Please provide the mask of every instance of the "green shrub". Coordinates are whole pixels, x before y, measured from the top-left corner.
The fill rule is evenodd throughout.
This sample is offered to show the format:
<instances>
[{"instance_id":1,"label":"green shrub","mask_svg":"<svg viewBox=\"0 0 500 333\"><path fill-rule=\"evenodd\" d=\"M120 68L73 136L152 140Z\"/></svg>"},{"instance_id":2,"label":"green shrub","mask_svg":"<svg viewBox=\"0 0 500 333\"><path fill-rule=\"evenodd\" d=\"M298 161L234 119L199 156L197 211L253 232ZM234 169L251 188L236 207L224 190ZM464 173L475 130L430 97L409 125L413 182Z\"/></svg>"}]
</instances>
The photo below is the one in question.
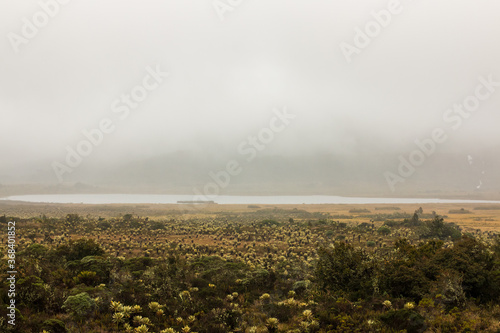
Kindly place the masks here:
<instances>
[{"instance_id":1,"label":"green shrub","mask_svg":"<svg viewBox=\"0 0 500 333\"><path fill-rule=\"evenodd\" d=\"M449 210L449 213L452 214L470 214L472 213L468 210L466 210L463 208L459 209L455 209Z\"/></svg>"},{"instance_id":2,"label":"green shrub","mask_svg":"<svg viewBox=\"0 0 500 333\"><path fill-rule=\"evenodd\" d=\"M103 230L107 230L107 229L111 228L111 224L107 221L99 221L97 225L99 228Z\"/></svg>"},{"instance_id":3,"label":"green shrub","mask_svg":"<svg viewBox=\"0 0 500 333\"><path fill-rule=\"evenodd\" d=\"M272 219L265 219L267 220L263 220L260 224L262 226L276 226L280 225L280 223Z\"/></svg>"},{"instance_id":4,"label":"green shrub","mask_svg":"<svg viewBox=\"0 0 500 333\"><path fill-rule=\"evenodd\" d=\"M346 293L356 298L363 297L373 294L372 279L374 275L374 268L367 254L362 250L358 248L354 248L351 244L347 244L342 242L337 242L334 247L323 248L319 248L318 253L319 257L315 272L315 275L323 288L338 293Z\"/></svg>"},{"instance_id":5,"label":"green shrub","mask_svg":"<svg viewBox=\"0 0 500 333\"><path fill-rule=\"evenodd\" d=\"M425 318L421 315L413 310L402 309L400 310L391 310L383 314L379 317L381 321L391 328L398 330L405 330L409 333L417 333L424 332L426 328Z\"/></svg>"},{"instance_id":6,"label":"green shrub","mask_svg":"<svg viewBox=\"0 0 500 333\"><path fill-rule=\"evenodd\" d=\"M159 222L158 222L153 221L149 223L149 226L150 230L161 230L165 229L165 227L163 223Z\"/></svg>"},{"instance_id":7,"label":"green shrub","mask_svg":"<svg viewBox=\"0 0 500 333\"><path fill-rule=\"evenodd\" d=\"M384 235L389 235L391 233L391 229L389 227L385 226L381 226L377 231L379 234Z\"/></svg>"},{"instance_id":8,"label":"green shrub","mask_svg":"<svg viewBox=\"0 0 500 333\"><path fill-rule=\"evenodd\" d=\"M456 240L460 238L462 234L461 233L460 228L453 223L445 223L443 218L436 216L433 220L427 221L426 220L425 225L421 234L423 238L437 238L443 240L449 238Z\"/></svg>"},{"instance_id":9,"label":"green shrub","mask_svg":"<svg viewBox=\"0 0 500 333\"><path fill-rule=\"evenodd\" d=\"M83 239L69 241L69 243L59 246L56 250L56 254L66 258L69 261L80 260L85 257L90 256L102 256L105 252L95 240L82 238Z\"/></svg>"},{"instance_id":10,"label":"green shrub","mask_svg":"<svg viewBox=\"0 0 500 333\"><path fill-rule=\"evenodd\" d=\"M40 258L44 256L47 252L47 248L43 245L37 243L33 243L28 246L24 251L20 252L20 255L25 255L30 256L36 258Z\"/></svg>"},{"instance_id":11,"label":"green shrub","mask_svg":"<svg viewBox=\"0 0 500 333\"><path fill-rule=\"evenodd\" d=\"M483 206L475 207L474 210L500 210L500 205L494 205L490 206Z\"/></svg>"},{"instance_id":12,"label":"green shrub","mask_svg":"<svg viewBox=\"0 0 500 333\"><path fill-rule=\"evenodd\" d=\"M66 333L67 331L65 324L61 321L57 319L49 319L44 321L42 325L42 329L51 333Z\"/></svg>"},{"instance_id":13,"label":"green shrub","mask_svg":"<svg viewBox=\"0 0 500 333\"><path fill-rule=\"evenodd\" d=\"M69 296L64 303L62 307L64 309L71 314L76 317L82 318L88 314L89 314L91 310L95 308L96 304L94 300L85 292L73 296Z\"/></svg>"},{"instance_id":14,"label":"green shrub","mask_svg":"<svg viewBox=\"0 0 500 333\"><path fill-rule=\"evenodd\" d=\"M429 293L430 283L429 279L425 275L421 268L404 261L396 261L389 264L386 268L381 282L383 290L385 291L394 297L407 297L413 300L418 301L425 295Z\"/></svg>"},{"instance_id":15,"label":"green shrub","mask_svg":"<svg viewBox=\"0 0 500 333\"><path fill-rule=\"evenodd\" d=\"M370 213L370 210L362 208L354 208L349 210L349 213Z\"/></svg>"},{"instance_id":16,"label":"green shrub","mask_svg":"<svg viewBox=\"0 0 500 333\"><path fill-rule=\"evenodd\" d=\"M304 280L306 281L296 281L293 285L292 290L296 292L299 296L303 294L309 287L311 284L312 283L308 280Z\"/></svg>"},{"instance_id":17,"label":"green shrub","mask_svg":"<svg viewBox=\"0 0 500 333\"><path fill-rule=\"evenodd\" d=\"M386 220L384 223L385 226L390 227L396 227L401 225L402 223L398 221L390 220Z\"/></svg>"},{"instance_id":18,"label":"green shrub","mask_svg":"<svg viewBox=\"0 0 500 333\"><path fill-rule=\"evenodd\" d=\"M99 277L97 276L96 272L92 271L81 271L75 279L76 281L74 282L78 283L82 283L88 286L94 286L98 284Z\"/></svg>"},{"instance_id":19,"label":"green shrub","mask_svg":"<svg viewBox=\"0 0 500 333\"><path fill-rule=\"evenodd\" d=\"M395 206L385 206L381 207L375 207L375 210L400 210L400 208Z\"/></svg>"}]
</instances>

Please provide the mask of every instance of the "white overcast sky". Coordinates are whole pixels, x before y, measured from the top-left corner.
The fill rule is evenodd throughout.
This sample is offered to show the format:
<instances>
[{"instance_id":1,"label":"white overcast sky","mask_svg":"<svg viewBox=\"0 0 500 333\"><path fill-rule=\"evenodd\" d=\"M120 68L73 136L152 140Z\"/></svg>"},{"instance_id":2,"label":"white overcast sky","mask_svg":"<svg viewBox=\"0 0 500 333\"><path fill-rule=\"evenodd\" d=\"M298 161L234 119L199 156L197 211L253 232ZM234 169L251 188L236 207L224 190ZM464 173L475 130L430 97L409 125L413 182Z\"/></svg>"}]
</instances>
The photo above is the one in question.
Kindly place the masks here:
<instances>
[{"instance_id":1,"label":"white overcast sky","mask_svg":"<svg viewBox=\"0 0 500 333\"><path fill-rule=\"evenodd\" d=\"M95 128L101 119L108 117L115 121L116 129L90 157L94 160L147 157L181 150L233 150L249 135L257 132L270 121L273 108L286 106L296 117L289 129L281 133L269 149L273 153L298 153L307 151L344 152L363 144L395 149L418 138L428 137L432 128L448 126L441 120L445 110L474 92L479 76L493 75L500 82L500 2L495 0L401 1L402 11L348 64L339 47L342 42L353 43L356 27L363 29L373 18L370 12L385 9L390 1L358 0L244 0L221 21L210 0L150 0L146 1L114 0L73 0L62 6L58 12L17 54L8 39L8 33L22 34L23 18L30 20L41 9L38 1L0 0L0 170L27 165L35 169L51 167L44 161L65 158L65 146L75 146L82 138L81 130ZM460 145L466 142L492 147L500 144L500 89L454 132L450 144ZM148 67L158 66L171 74L126 120L120 121L111 110L111 102L141 83Z\"/></svg>"}]
</instances>

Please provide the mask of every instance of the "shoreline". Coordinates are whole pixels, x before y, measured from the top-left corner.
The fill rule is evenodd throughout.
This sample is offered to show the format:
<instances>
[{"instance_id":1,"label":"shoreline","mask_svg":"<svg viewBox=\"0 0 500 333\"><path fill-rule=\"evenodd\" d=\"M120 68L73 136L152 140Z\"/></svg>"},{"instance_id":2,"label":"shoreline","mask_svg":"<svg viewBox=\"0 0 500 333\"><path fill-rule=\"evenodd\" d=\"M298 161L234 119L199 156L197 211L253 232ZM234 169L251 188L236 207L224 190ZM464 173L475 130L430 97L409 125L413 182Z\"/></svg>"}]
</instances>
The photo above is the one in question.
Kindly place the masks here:
<instances>
[{"instance_id":1,"label":"shoreline","mask_svg":"<svg viewBox=\"0 0 500 333\"><path fill-rule=\"evenodd\" d=\"M394 197L356 196L302 195L222 195L210 197L214 200L194 200L194 196L177 194L110 194L40 194L14 195L0 198L0 202L22 202L34 204L74 204L107 205L113 204L124 205L156 204L197 205L215 204L222 205L315 205L363 205L378 204L382 205L391 204L397 205L408 204L500 204L500 200L493 200L472 198L428 197Z\"/></svg>"}]
</instances>

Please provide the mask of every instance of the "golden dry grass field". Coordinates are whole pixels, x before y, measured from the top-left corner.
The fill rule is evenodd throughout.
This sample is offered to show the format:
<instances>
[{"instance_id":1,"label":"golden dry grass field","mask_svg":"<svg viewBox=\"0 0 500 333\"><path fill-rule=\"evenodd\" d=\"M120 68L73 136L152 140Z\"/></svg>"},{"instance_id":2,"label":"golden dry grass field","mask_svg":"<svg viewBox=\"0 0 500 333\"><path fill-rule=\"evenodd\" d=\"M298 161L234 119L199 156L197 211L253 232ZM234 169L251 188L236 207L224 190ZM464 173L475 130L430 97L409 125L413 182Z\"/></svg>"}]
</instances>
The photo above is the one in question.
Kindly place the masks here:
<instances>
[{"instance_id":1,"label":"golden dry grass field","mask_svg":"<svg viewBox=\"0 0 500 333\"><path fill-rule=\"evenodd\" d=\"M214 216L218 213L232 213L236 214L264 209L298 209L310 212L331 213L333 219L349 223L357 223L370 222L371 218L366 215L397 213L412 213L421 207L426 212L435 212L439 215L445 217L445 222L453 222L465 229L479 229L483 231L500 231L500 205L490 204L385 204L329 204L275 205L223 205L219 204L207 205L167 204L106 204L102 205L88 204L59 204L29 203L5 201L0 201L0 215L15 216L26 218L44 215L51 217L64 217L68 214L78 214L82 216L111 218L131 214L135 216L165 219L175 216L186 218L207 217ZM375 221L376 225L384 223ZM344 219L342 215L351 217ZM357 211L363 209L368 211Z\"/></svg>"}]
</instances>

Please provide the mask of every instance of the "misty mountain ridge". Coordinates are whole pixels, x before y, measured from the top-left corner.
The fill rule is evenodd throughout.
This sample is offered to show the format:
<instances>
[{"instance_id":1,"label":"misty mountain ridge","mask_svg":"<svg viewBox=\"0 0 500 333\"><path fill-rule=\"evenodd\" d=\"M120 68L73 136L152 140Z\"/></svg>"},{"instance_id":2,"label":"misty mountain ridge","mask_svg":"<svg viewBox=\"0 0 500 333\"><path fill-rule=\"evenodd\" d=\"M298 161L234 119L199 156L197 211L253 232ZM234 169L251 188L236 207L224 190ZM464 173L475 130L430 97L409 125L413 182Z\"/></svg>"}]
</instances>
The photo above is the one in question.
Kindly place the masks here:
<instances>
[{"instance_id":1,"label":"misty mountain ridge","mask_svg":"<svg viewBox=\"0 0 500 333\"><path fill-rule=\"evenodd\" d=\"M345 154L312 153L306 156L260 155L248 162L243 156L233 156L220 152L202 153L190 151L179 151L149 158L139 159L113 166L97 166L83 163L71 173L65 176L63 184L59 184L52 170L42 169L28 177L16 179L18 183L40 183L57 186L61 185L80 184L74 188L75 192L99 192L106 188L126 192L190 194L196 189L204 194L204 185L218 182L219 194L319 194L342 195L399 195L419 193L428 194L462 191L470 193L500 192L500 176L496 171L500 166L500 157L492 155L478 154L478 157L459 152L451 152L435 154L427 157L422 165L414 167L413 174L402 177L399 170L403 160L409 163L408 154L385 153ZM230 161L237 162L239 173L228 178L226 168ZM393 192L385 176L388 172L404 181L395 183Z\"/></svg>"}]
</instances>

